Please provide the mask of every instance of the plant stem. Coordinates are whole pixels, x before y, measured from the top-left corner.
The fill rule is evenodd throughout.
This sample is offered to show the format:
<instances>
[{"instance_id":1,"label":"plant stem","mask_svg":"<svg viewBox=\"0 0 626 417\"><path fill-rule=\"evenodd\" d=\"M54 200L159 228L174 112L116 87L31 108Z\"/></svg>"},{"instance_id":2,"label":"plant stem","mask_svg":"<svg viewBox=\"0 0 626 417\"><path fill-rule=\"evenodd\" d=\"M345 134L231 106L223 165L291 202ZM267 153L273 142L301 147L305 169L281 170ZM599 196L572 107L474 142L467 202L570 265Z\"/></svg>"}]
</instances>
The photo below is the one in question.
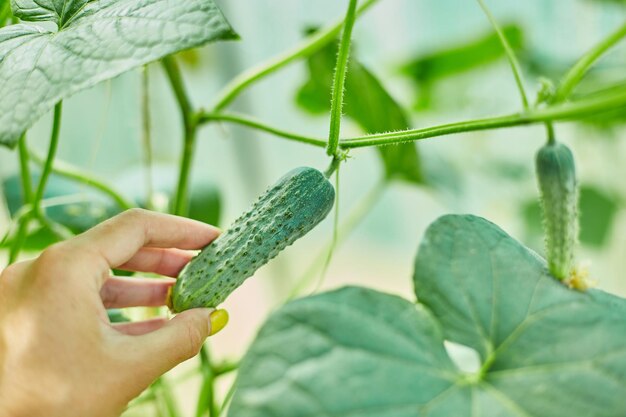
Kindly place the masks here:
<instances>
[{"instance_id":1,"label":"plant stem","mask_svg":"<svg viewBox=\"0 0 626 417\"><path fill-rule=\"evenodd\" d=\"M333 231L331 241L328 247L327 255L317 283L314 292L317 292L323 284L326 276L336 248L338 240L339 222L340 218L339 214L340 204L340 163L338 163L336 167L335 182L335 191L336 195L335 202L335 208L333 226ZM333 161L337 160L336 156Z\"/></svg>"},{"instance_id":2,"label":"plant stem","mask_svg":"<svg viewBox=\"0 0 626 417\"><path fill-rule=\"evenodd\" d=\"M222 403L219 414L218 413L217 417L221 417L224 416L226 411L229 406L232 399L236 390L236 381L231 384L231 385Z\"/></svg>"},{"instance_id":3,"label":"plant stem","mask_svg":"<svg viewBox=\"0 0 626 417\"><path fill-rule=\"evenodd\" d=\"M582 79L594 63L609 49L626 36L626 23L625 23L581 57L577 63L568 71L561 81L556 91L554 101L561 102L567 99L575 87Z\"/></svg>"},{"instance_id":4,"label":"plant stem","mask_svg":"<svg viewBox=\"0 0 626 417\"><path fill-rule=\"evenodd\" d=\"M606 93L600 94L591 98L530 111L502 116L464 121L418 129L387 133L370 135L341 140L340 147L344 149L397 144L457 133L518 126L549 121L565 120L592 115L600 112L612 110L626 105L626 88L622 87Z\"/></svg>"},{"instance_id":5,"label":"plant stem","mask_svg":"<svg viewBox=\"0 0 626 417\"><path fill-rule=\"evenodd\" d=\"M217 377L236 371L239 368L240 362L236 361L229 361L215 365L212 366L212 371L216 378Z\"/></svg>"},{"instance_id":6,"label":"plant stem","mask_svg":"<svg viewBox=\"0 0 626 417\"><path fill-rule=\"evenodd\" d=\"M519 62L507 39L493 15L487 7L483 0L477 0L482 9L496 32L504 49L516 82L519 91L523 106L526 111L529 107L529 103L525 89L523 84Z\"/></svg>"},{"instance_id":7,"label":"plant stem","mask_svg":"<svg viewBox=\"0 0 626 417\"><path fill-rule=\"evenodd\" d=\"M275 128L246 116L232 113L208 113L200 112L198 116L198 123L200 124L207 123L211 121L221 121L233 123L245 126L272 134L276 136L298 142L325 148L327 141L320 138L309 137Z\"/></svg>"},{"instance_id":8,"label":"plant stem","mask_svg":"<svg viewBox=\"0 0 626 417\"><path fill-rule=\"evenodd\" d=\"M39 214L41 210L40 203L43 198L48 179L50 175L58 147L60 129L62 112L62 101L60 101L54 106L53 125L47 157L43 167L40 180L32 203L34 212Z\"/></svg>"},{"instance_id":9,"label":"plant stem","mask_svg":"<svg viewBox=\"0 0 626 417\"><path fill-rule=\"evenodd\" d=\"M135 207L135 205L120 194L111 186L100 180L93 177L79 168L66 162L55 159L52 168L52 172L61 176L84 184L100 191L110 197L122 210L126 210ZM42 157L31 150L30 149L29 154L33 161L40 166L44 166L44 161Z\"/></svg>"},{"instance_id":10,"label":"plant stem","mask_svg":"<svg viewBox=\"0 0 626 417\"><path fill-rule=\"evenodd\" d=\"M546 122L545 126L546 126L547 139L547 143L550 144L554 144L556 140L555 138L555 134L553 124L550 122Z\"/></svg>"},{"instance_id":11,"label":"plant stem","mask_svg":"<svg viewBox=\"0 0 626 417\"><path fill-rule=\"evenodd\" d=\"M32 217L32 211L24 215L18 225L18 229L9 251L9 255L8 264L10 265L14 263L17 259L20 253L25 241L28 230L29 223Z\"/></svg>"},{"instance_id":12,"label":"plant stem","mask_svg":"<svg viewBox=\"0 0 626 417\"><path fill-rule=\"evenodd\" d=\"M339 148L346 149L395 144L458 133L518 126L556 121L564 121L575 118L613 110L626 105L626 87L620 86L585 99L546 107L541 109L535 109L520 113L481 119L476 119L433 126L426 128L369 135L339 140ZM327 142L322 139L300 135L269 126L242 115L222 113L200 113L199 118L204 123L213 120L217 120L240 124L291 140L320 147L325 147Z\"/></svg>"},{"instance_id":13,"label":"plant stem","mask_svg":"<svg viewBox=\"0 0 626 417\"><path fill-rule=\"evenodd\" d=\"M202 417L206 415L210 417L217 417L219 414L219 410L216 403L215 398L214 386L215 382L215 375L212 368L209 348L205 344L202 348L200 352L201 367L203 376L203 382L201 388L196 411L196 417Z\"/></svg>"},{"instance_id":14,"label":"plant stem","mask_svg":"<svg viewBox=\"0 0 626 417\"><path fill-rule=\"evenodd\" d=\"M341 157L333 157L329 166L324 172L324 176L328 179L336 172L334 171L338 171L341 161Z\"/></svg>"},{"instance_id":15,"label":"plant stem","mask_svg":"<svg viewBox=\"0 0 626 417\"><path fill-rule=\"evenodd\" d=\"M174 57L170 56L166 56L161 61L179 106L184 125L191 122L193 108L184 86L181 71Z\"/></svg>"},{"instance_id":16,"label":"plant stem","mask_svg":"<svg viewBox=\"0 0 626 417\"><path fill-rule=\"evenodd\" d=\"M343 108L344 90L349 58L351 43L352 32L356 16L355 14L356 10L357 0L348 0L350 1L347 13L344 22L344 27L340 43L334 74L333 84L331 94L330 127L329 137L326 151L329 156L336 157L341 129L341 123Z\"/></svg>"},{"instance_id":17,"label":"plant stem","mask_svg":"<svg viewBox=\"0 0 626 417\"><path fill-rule=\"evenodd\" d=\"M187 210L187 193L190 173L193 157L197 128L197 119L193 113L192 106L185 89L179 67L173 57L169 56L161 59L166 73L180 109L184 129L183 148L180 166L178 183L174 206L173 213L179 215L185 215Z\"/></svg>"},{"instance_id":18,"label":"plant stem","mask_svg":"<svg viewBox=\"0 0 626 417\"><path fill-rule=\"evenodd\" d=\"M25 194L24 198L31 199L25 204L31 204L32 209L20 220L17 234L10 249L9 258L9 265L17 260L25 241L30 223L33 217L44 218L45 216L41 207L41 203L45 190L46 185L56 153L58 146L62 109L62 101L59 101L54 108L53 123L47 159L44 165L39 183L34 196L32 195L32 191ZM30 183L30 173L28 169L28 154L23 137L19 140L19 149L22 180L22 184L29 184L28 187L32 190Z\"/></svg>"},{"instance_id":19,"label":"plant stem","mask_svg":"<svg viewBox=\"0 0 626 417\"><path fill-rule=\"evenodd\" d=\"M165 408L166 415L169 417L180 417L181 413L179 412L178 407L174 398L171 392L171 388L167 382L164 376L160 376L152 385L152 389L157 402Z\"/></svg>"},{"instance_id":20,"label":"plant stem","mask_svg":"<svg viewBox=\"0 0 626 417\"><path fill-rule=\"evenodd\" d=\"M142 138L143 161L145 176L146 198L147 205L151 208L153 203L153 192L152 165L152 148L150 114L149 85L149 73L148 66L144 65L141 72L141 103L142 125Z\"/></svg>"},{"instance_id":21,"label":"plant stem","mask_svg":"<svg viewBox=\"0 0 626 417\"><path fill-rule=\"evenodd\" d=\"M11 21L12 13L9 1L4 1L0 7L0 27L2 27L6 25L7 21Z\"/></svg>"},{"instance_id":22,"label":"plant stem","mask_svg":"<svg viewBox=\"0 0 626 417\"><path fill-rule=\"evenodd\" d=\"M313 54L335 39L340 32L344 22L341 20L317 32L292 49L280 54L275 57L244 72L235 78L225 86L221 93L218 94L218 98L213 108L216 112L222 110L227 106L244 90L249 86L259 80L296 60L307 57ZM373 5L377 0L365 0L357 10L355 15L360 15Z\"/></svg>"},{"instance_id":23,"label":"plant stem","mask_svg":"<svg viewBox=\"0 0 626 417\"><path fill-rule=\"evenodd\" d=\"M19 147L18 152L19 150L20 171L22 190L23 204L32 204L33 199L32 180L29 165L29 155L26 142L26 134L24 133L20 138L18 143Z\"/></svg>"}]
</instances>

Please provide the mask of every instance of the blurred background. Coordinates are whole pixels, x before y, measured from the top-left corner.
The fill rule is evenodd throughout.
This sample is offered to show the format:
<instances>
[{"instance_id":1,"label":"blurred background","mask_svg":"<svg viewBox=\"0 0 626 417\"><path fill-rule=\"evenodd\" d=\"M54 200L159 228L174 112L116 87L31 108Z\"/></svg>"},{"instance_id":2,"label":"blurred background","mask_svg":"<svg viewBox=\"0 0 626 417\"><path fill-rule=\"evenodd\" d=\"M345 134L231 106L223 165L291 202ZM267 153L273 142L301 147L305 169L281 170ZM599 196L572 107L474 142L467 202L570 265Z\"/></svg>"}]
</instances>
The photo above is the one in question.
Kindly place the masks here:
<instances>
[{"instance_id":1,"label":"blurred background","mask_svg":"<svg viewBox=\"0 0 626 417\"><path fill-rule=\"evenodd\" d=\"M355 149L340 170L340 224L352 219L361 220L337 247L323 283L319 268L332 235L331 217L260 271L224 303L232 318L228 327L210 342L218 358L239 358L269 312L284 302L299 281L310 279L303 293L350 284L369 286L412 299L412 264L422 235L430 223L444 213L473 213L491 220L530 247L542 253L541 225L533 155L545 140L545 129L539 125L428 139L401 149L405 166L382 184L386 169L378 149ZM386 131L519 112L522 105L501 46L477 2L462 0L380 0L355 25L351 71L348 76L343 137L359 136L368 131ZM624 210L626 166L621 160L626 154L624 111L556 126L557 139L569 144L575 154L581 187L581 241L577 259L589 262L591 275L601 289L626 296L622 271L626 269L626 214ZM127 198L146 205L147 180L142 143L142 70L135 70L66 100L58 158L87 170L115 186ZM293 46L306 34L343 16L347 2L286 0L256 1L216 0L243 40L216 44L177 55L192 101L209 109L221 87L240 72ZM324 150L288 141L229 124L213 124L200 130L191 187L201 209L210 206L210 218L224 228L252 203L256 196L290 169L304 164L323 169L328 163ZM493 0L487 2L521 60L526 88L534 98L542 77L556 81L588 49L624 21L626 2L615 0ZM305 61L295 63L248 89L231 108L256 117L271 125L312 136L325 137L328 133L328 106L336 46L329 47ZM152 207L166 209L176 182L182 138L178 109L159 63L147 66L152 140ZM77 230L111 214L109 200L84 185L54 177L48 195L69 195L81 203L57 207L55 216L67 219ZM10 225L10 213L20 206L17 153L0 147L0 174L6 202L0 205L0 230L3 235ZM626 45L622 44L602 59L577 90L579 95L625 79ZM28 134L29 144L40 154L46 153L51 120L50 114L40 120ZM192 377L176 386L181 406L188 414L194 409L198 383ZM49 242L50 236L40 230L32 235L29 247L35 251ZM150 408L132 408L127 415L152 415ZM175 372L174 379L193 367L186 364ZM362 207L372 207L365 216L358 212ZM3 264L7 253L0 251Z\"/></svg>"}]
</instances>

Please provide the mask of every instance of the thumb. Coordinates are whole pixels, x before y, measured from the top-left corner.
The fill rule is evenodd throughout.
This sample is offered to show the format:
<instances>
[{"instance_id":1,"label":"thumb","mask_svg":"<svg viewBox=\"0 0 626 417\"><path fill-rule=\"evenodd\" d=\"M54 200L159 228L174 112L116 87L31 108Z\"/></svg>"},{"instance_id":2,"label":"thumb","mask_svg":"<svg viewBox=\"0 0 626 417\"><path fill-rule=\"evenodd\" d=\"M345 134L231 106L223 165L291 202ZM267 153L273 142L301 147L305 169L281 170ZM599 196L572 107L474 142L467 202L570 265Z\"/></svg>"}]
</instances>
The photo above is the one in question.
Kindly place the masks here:
<instances>
[{"instance_id":1,"label":"thumb","mask_svg":"<svg viewBox=\"0 0 626 417\"><path fill-rule=\"evenodd\" d=\"M152 381L182 362L193 357L198 353L207 337L220 331L228 322L228 313L224 310L202 309L191 309L178 314L159 329L150 333L140 336L135 336L135 343L139 345L138 353L147 377Z\"/></svg>"}]
</instances>

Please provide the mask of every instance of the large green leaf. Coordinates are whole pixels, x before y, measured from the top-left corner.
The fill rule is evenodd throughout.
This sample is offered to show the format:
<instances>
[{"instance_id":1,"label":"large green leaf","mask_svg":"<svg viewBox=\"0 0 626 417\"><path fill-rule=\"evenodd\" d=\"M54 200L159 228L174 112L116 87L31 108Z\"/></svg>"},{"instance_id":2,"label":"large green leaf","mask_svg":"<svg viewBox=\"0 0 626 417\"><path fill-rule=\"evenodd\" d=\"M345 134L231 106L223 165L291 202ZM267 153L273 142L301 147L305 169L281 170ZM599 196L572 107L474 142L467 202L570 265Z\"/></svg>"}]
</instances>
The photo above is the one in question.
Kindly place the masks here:
<instances>
[{"instance_id":1,"label":"large green leaf","mask_svg":"<svg viewBox=\"0 0 626 417\"><path fill-rule=\"evenodd\" d=\"M594 290L583 293L568 289L550 276L542 259L488 221L474 216L444 216L428 229L416 259L414 281L419 304L415 305L400 298L361 288L348 288L295 301L275 312L263 327L242 363L231 412L238 417L324 416L395 417L423 416L436 417L563 417L578 416L611 417L622 415L626 409L626 303L622 299ZM475 348L482 360L480 371L467 374L457 369L444 348L444 339Z\"/></svg>"},{"instance_id":2,"label":"large green leaf","mask_svg":"<svg viewBox=\"0 0 626 417\"><path fill-rule=\"evenodd\" d=\"M464 39L458 43L425 54L421 53L403 65L401 71L411 79L419 89L416 108L421 110L431 108L434 103L433 88L436 83L445 78L458 75L471 70L482 68L492 62L505 57L505 52L495 31L491 31L477 38ZM524 37L521 28L516 25L507 25L503 27L503 32L513 49L519 53L524 44Z\"/></svg>"},{"instance_id":3,"label":"large green leaf","mask_svg":"<svg viewBox=\"0 0 626 417\"><path fill-rule=\"evenodd\" d=\"M51 21L61 27L76 16L91 0L11 0L11 5L15 16L22 20L35 22L40 21Z\"/></svg>"},{"instance_id":4,"label":"large green leaf","mask_svg":"<svg viewBox=\"0 0 626 417\"><path fill-rule=\"evenodd\" d=\"M366 133L376 133L409 129L409 123L403 109L389 93L375 75L353 57L350 62L346 85L344 110L346 115L356 122ZM331 44L311 56L307 61L310 77L297 93L296 101L303 109L316 114L326 114L330 108L330 94L337 53L337 44ZM387 178L392 179L399 179L418 184L423 184L424 180L420 158L415 144L409 143L400 145L382 147L378 148L384 167Z\"/></svg>"},{"instance_id":5,"label":"large green leaf","mask_svg":"<svg viewBox=\"0 0 626 417\"><path fill-rule=\"evenodd\" d=\"M14 11L24 20L38 21L47 20L63 25L55 33L37 25L17 24L0 29L0 140L0 144L13 146L21 134L58 101L99 82L116 76L128 70L181 50L198 46L214 40L236 38L235 34L213 0L72 0L13 0Z\"/></svg>"},{"instance_id":6,"label":"large green leaf","mask_svg":"<svg viewBox=\"0 0 626 417\"><path fill-rule=\"evenodd\" d=\"M403 72L408 75L419 84L431 82L477 68L496 60L505 57L505 52L495 30L476 38L462 41L458 44L446 47L433 52L417 56L403 66ZM507 25L502 28L503 32L512 48L518 50L524 46L524 36L521 28L516 25Z\"/></svg>"}]
</instances>

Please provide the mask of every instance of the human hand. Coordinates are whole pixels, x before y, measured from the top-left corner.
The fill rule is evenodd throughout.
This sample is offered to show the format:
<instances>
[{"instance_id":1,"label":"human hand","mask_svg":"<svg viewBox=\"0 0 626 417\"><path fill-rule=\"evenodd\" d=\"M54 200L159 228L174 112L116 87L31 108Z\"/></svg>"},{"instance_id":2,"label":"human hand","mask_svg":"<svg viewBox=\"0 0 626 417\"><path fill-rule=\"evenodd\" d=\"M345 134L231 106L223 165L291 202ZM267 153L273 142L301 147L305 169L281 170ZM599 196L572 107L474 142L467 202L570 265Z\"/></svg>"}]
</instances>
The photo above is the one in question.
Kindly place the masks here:
<instances>
[{"instance_id":1,"label":"human hand","mask_svg":"<svg viewBox=\"0 0 626 417\"><path fill-rule=\"evenodd\" d=\"M194 254L188 250L204 247L219 235L218 229L189 219L134 209L113 218L70 240L51 246L36 259L14 264L4 270L0 276L0 417L74 416L107 417L119 416L130 400L137 396L157 378L181 362L196 355L207 337L217 332L226 324L227 316L224 310L194 309L180 313L172 319L158 318L142 322L110 324L105 309L135 306L161 306L165 304L168 290L176 280L170 279L144 279L111 277L111 268L154 273L175 277Z\"/></svg>"}]
</instances>

